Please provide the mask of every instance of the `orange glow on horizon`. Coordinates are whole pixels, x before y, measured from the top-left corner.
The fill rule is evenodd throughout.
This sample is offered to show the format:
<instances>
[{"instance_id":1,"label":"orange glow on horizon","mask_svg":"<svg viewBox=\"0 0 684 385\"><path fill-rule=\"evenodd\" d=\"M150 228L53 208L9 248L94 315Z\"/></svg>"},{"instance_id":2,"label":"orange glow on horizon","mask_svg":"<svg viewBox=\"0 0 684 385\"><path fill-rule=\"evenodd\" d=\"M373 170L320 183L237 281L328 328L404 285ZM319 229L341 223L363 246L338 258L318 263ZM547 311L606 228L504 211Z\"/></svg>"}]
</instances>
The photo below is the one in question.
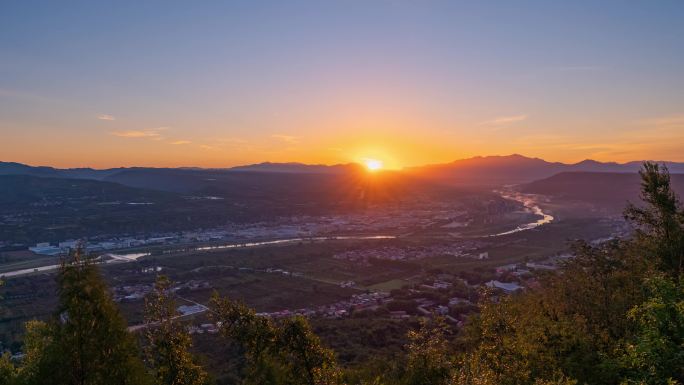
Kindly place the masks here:
<instances>
[{"instance_id":1,"label":"orange glow on horizon","mask_svg":"<svg viewBox=\"0 0 684 385\"><path fill-rule=\"evenodd\" d=\"M108 133L89 132L81 135L63 135L56 131L47 132L41 136L4 136L0 147L1 161L11 161L37 166L50 166L60 168L85 167L102 168L125 167L194 167L223 168L265 162L281 163L286 162L333 165L337 164L358 163L368 170L367 159L381 160L383 170L394 170L431 164L442 164L477 156L520 154L530 157L538 157L551 162L575 163L585 159L624 162L646 159L665 159L673 161L684 161L676 137L668 138L669 144L665 146L648 143L618 143L611 146L602 142L565 143L556 138L538 137L522 144L509 138L498 140L479 141L475 135L466 133L436 135L394 132L385 127L375 128L365 125L340 134L338 130L327 130L322 133L287 136L272 138L258 135L236 138L219 136L207 139L182 135L157 140L158 137L107 137ZM166 135L173 129L167 129L158 135Z\"/></svg>"}]
</instances>

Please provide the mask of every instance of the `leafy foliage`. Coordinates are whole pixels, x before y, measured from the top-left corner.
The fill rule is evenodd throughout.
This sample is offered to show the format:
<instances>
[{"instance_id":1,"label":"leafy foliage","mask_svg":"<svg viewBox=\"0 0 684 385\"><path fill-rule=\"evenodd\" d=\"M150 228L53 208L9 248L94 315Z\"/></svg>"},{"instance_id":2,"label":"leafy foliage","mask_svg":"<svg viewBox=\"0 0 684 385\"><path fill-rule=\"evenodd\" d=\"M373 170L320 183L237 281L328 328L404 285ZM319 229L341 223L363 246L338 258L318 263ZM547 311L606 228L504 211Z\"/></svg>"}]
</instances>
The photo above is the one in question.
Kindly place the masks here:
<instances>
[{"instance_id":1,"label":"leafy foliage","mask_svg":"<svg viewBox=\"0 0 684 385\"><path fill-rule=\"evenodd\" d=\"M450 330L443 317L438 317L433 320L425 319L421 320L421 327L416 331L411 331L408 333L409 343L407 347L408 353L408 362L407 369L403 382L407 385L435 385L446 384L450 378L454 365L451 349L447 340Z\"/></svg>"},{"instance_id":2,"label":"leafy foliage","mask_svg":"<svg viewBox=\"0 0 684 385\"><path fill-rule=\"evenodd\" d=\"M671 178L666 166L661 166L655 163L645 162L640 173L641 177L642 199L648 206L640 207L630 204L625 211L625 216L637 228L635 241L641 252L654 262L660 270L675 276L684 273L684 211L681 207L679 199L671 188Z\"/></svg>"},{"instance_id":3,"label":"leafy foliage","mask_svg":"<svg viewBox=\"0 0 684 385\"><path fill-rule=\"evenodd\" d=\"M192 344L190 337L184 327L177 320L176 302L170 297L171 282L166 276L159 276L154 286L154 291L146 301L146 314L145 321L149 326L145 334L147 342L145 352L148 363L153 370L158 385L202 385L208 383L208 375L201 367L195 363L189 350Z\"/></svg>"},{"instance_id":4,"label":"leafy foliage","mask_svg":"<svg viewBox=\"0 0 684 385\"><path fill-rule=\"evenodd\" d=\"M8 352L4 352L0 357L0 385L10 385L15 384L16 379L17 375L17 370L11 360L11 356Z\"/></svg>"},{"instance_id":5,"label":"leafy foliage","mask_svg":"<svg viewBox=\"0 0 684 385\"><path fill-rule=\"evenodd\" d=\"M49 325L51 341L45 348L38 367L37 376L45 384L103 385L110 384L144 384L149 382L143 363L138 354L138 349L135 339L127 332L126 323L109 295L105 284L91 258L87 257L81 250L77 250L63 261L57 277L60 305Z\"/></svg>"},{"instance_id":6,"label":"leafy foliage","mask_svg":"<svg viewBox=\"0 0 684 385\"><path fill-rule=\"evenodd\" d=\"M684 281L676 282L666 277L658 276L647 280L646 284L649 291L649 297L646 301L629 311L629 318L637 323L639 327L634 339L627 346L624 358L626 366L630 370L628 383L649 384L666 384L676 381L680 383L684 382Z\"/></svg>"},{"instance_id":7,"label":"leafy foliage","mask_svg":"<svg viewBox=\"0 0 684 385\"><path fill-rule=\"evenodd\" d=\"M222 298L215 294L211 301L214 317L221 325L221 332L223 336L241 345L245 351L247 366L245 370L245 384L283 384L332 385L341 383L341 374L337 367L333 352L322 346L320 340L312 331L307 321L301 317L290 318L278 323L264 317L257 316L254 311L241 303Z\"/></svg>"},{"instance_id":8,"label":"leafy foliage","mask_svg":"<svg viewBox=\"0 0 684 385\"><path fill-rule=\"evenodd\" d=\"M41 364L43 361L43 354L52 342L52 337L50 328L48 324L44 322L36 320L32 320L25 324L26 332L24 336L24 356L22 360L22 365L19 370L18 375L18 383L28 385L38 385L42 383L40 378L41 368Z\"/></svg>"}]
</instances>

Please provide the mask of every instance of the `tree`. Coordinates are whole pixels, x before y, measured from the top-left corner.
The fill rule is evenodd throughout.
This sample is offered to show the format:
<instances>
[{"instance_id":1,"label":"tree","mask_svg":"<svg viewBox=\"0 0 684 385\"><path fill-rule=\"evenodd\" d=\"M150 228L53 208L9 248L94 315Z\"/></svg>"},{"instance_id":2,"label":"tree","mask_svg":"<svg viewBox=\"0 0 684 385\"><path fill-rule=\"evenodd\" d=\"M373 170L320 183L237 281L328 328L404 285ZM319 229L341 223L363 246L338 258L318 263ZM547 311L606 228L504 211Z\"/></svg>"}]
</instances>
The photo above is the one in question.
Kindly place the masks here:
<instances>
[{"instance_id":1,"label":"tree","mask_svg":"<svg viewBox=\"0 0 684 385\"><path fill-rule=\"evenodd\" d=\"M573 244L574 258L565 263L560 273L542 281L542 289L539 295L544 297L547 302L566 315L575 315L580 317L593 346L593 350L608 354L613 348L615 343L632 332L633 324L625 315L631 308L645 299L642 282L649 273L648 262L638 253L633 253L631 244L620 241L610 241L597 246L593 246L583 241ZM606 369L601 367L600 372L605 373Z\"/></svg>"},{"instance_id":2,"label":"tree","mask_svg":"<svg viewBox=\"0 0 684 385\"><path fill-rule=\"evenodd\" d=\"M422 318L420 328L416 331L409 331L408 336L409 342L407 346L408 354L408 363L406 372L404 376L403 383L407 385L435 385L446 384L452 375L454 363L447 338L449 333L449 329L443 317L438 317L432 320Z\"/></svg>"},{"instance_id":3,"label":"tree","mask_svg":"<svg viewBox=\"0 0 684 385\"><path fill-rule=\"evenodd\" d=\"M578 383L577 380L572 379L562 375L561 375L556 378L549 380L539 380L535 381L534 385L575 385Z\"/></svg>"},{"instance_id":4,"label":"tree","mask_svg":"<svg viewBox=\"0 0 684 385\"><path fill-rule=\"evenodd\" d=\"M215 292L210 301L213 319L221 325L220 332L223 337L238 344L244 352L246 360L246 364L244 368L244 384L280 384L285 370L278 360L278 346L276 342L276 329L270 319L263 317L258 317L254 311L242 303L221 297Z\"/></svg>"},{"instance_id":5,"label":"tree","mask_svg":"<svg viewBox=\"0 0 684 385\"><path fill-rule=\"evenodd\" d=\"M549 380L560 375L565 367L592 366L587 358L592 357L589 340L580 317L565 314L551 303L537 293L526 293L520 296L500 298L498 303L488 300L481 305L481 315L473 319L466 327L466 346L470 346L470 351L461 358L453 384L466 385L508 385L531 384L538 380Z\"/></svg>"},{"instance_id":6,"label":"tree","mask_svg":"<svg viewBox=\"0 0 684 385\"><path fill-rule=\"evenodd\" d=\"M290 318L277 323L266 317L259 316L244 304L214 295L210 305L216 322L221 324L221 334L225 337L241 346L246 355L245 384L337 385L341 383L341 376L336 364L333 352L322 346L319 339L312 331L306 319L299 317Z\"/></svg>"},{"instance_id":7,"label":"tree","mask_svg":"<svg viewBox=\"0 0 684 385\"><path fill-rule=\"evenodd\" d=\"M147 345L145 349L147 360L152 368L158 385L200 385L208 383L208 375L201 367L195 363L189 349L192 344L191 339L184 327L177 320L176 302L169 296L171 283L167 277L159 275L154 286L154 291L145 301L145 318L148 328L145 334Z\"/></svg>"},{"instance_id":8,"label":"tree","mask_svg":"<svg viewBox=\"0 0 684 385\"><path fill-rule=\"evenodd\" d=\"M59 306L49 324L50 343L46 347L36 374L38 380L45 384L74 385L134 385L150 383L143 364L138 354L137 344L132 335L127 332L125 322L107 291L107 288L92 258L85 255L82 249L77 249L63 260L57 275L59 301Z\"/></svg>"},{"instance_id":9,"label":"tree","mask_svg":"<svg viewBox=\"0 0 684 385\"><path fill-rule=\"evenodd\" d=\"M663 276L657 276L645 281L650 294L649 298L641 304L633 308L629 313L629 318L637 323L638 331L634 339L626 345L624 359L625 365L628 369L627 382L631 384L643 384L656 385L673 383L670 381L684 382L684 279L678 282Z\"/></svg>"},{"instance_id":10,"label":"tree","mask_svg":"<svg viewBox=\"0 0 684 385\"><path fill-rule=\"evenodd\" d=\"M635 244L649 259L654 260L658 268L670 275L677 276L684 273L684 212L681 207L680 201L672 189L669 171L666 166L646 161L640 171L641 181L641 198L648 206L640 208L630 203L625 211L625 217L636 227Z\"/></svg>"},{"instance_id":11,"label":"tree","mask_svg":"<svg viewBox=\"0 0 684 385\"><path fill-rule=\"evenodd\" d=\"M283 321L278 330L278 347L284 357L285 366L288 370L288 379L290 384L325 385L339 384L341 380L333 352L322 346L319 338L313 333L309 324L306 319L300 316L296 316Z\"/></svg>"},{"instance_id":12,"label":"tree","mask_svg":"<svg viewBox=\"0 0 684 385\"><path fill-rule=\"evenodd\" d=\"M49 325L42 321L32 320L25 323L26 332L24 335L24 341L23 351L24 355L18 375L18 383L25 385L39 385L43 383L40 377L41 366L45 361L45 353L52 342Z\"/></svg>"},{"instance_id":13,"label":"tree","mask_svg":"<svg viewBox=\"0 0 684 385\"><path fill-rule=\"evenodd\" d=\"M17 383L17 370L12 361L11 356L9 352L5 352L0 355L0 385L13 385Z\"/></svg>"},{"instance_id":14,"label":"tree","mask_svg":"<svg viewBox=\"0 0 684 385\"><path fill-rule=\"evenodd\" d=\"M484 301L481 305L479 316L473 318L466 328L465 341L471 352L462 359L460 376L464 384L491 383L502 384L530 384L536 381L550 381L570 377L582 383L617 383L620 367L616 361L619 356L615 348L623 340L631 335L634 325L625 315L630 309L644 300L641 283L646 271L642 263L627 252L628 248L620 242L610 242L596 247L583 242L575 246L575 257L566 263L560 271L540 277L541 288L527 290L521 294L500 298L498 302Z\"/></svg>"},{"instance_id":15,"label":"tree","mask_svg":"<svg viewBox=\"0 0 684 385\"><path fill-rule=\"evenodd\" d=\"M8 351L0 354L0 385L10 385L14 384L17 374L17 370L15 366L11 360L11 356ZM5 283L0 279L0 287ZM0 300L3 298L0 296Z\"/></svg>"}]
</instances>

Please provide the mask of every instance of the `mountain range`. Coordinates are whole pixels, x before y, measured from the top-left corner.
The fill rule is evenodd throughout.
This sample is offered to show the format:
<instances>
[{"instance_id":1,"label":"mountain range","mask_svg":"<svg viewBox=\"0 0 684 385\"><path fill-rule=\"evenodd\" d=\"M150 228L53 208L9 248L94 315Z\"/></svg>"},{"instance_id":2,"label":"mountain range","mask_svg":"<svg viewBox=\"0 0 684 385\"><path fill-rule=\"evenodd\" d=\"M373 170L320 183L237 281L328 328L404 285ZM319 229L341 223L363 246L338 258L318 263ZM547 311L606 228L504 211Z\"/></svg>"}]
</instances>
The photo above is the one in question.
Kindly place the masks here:
<instances>
[{"instance_id":1,"label":"mountain range","mask_svg":"<svg viewBox=\"0 0 684 385\"><path fill-rule=\"evenodd\" d=\"M38 167L12 162L0 162L0 175L27 175L41 177L88 179L115 182L134 187L141 187L181 192L186 189L182 182L199 183L218 176L222 178L242 179L247 174L333 174L337 175L356 174L363 171L363 166L355 163L332 165L311 165L299 163L272 163L268 162L229 168L155 168L138 167L102 169L82 168L62 169L42 166ZM418 178L448 183L490 185L528 183L564 172L637 173L643 161L621 163L586 160L571 164L547 161L515 154L506 156L496 156L476 157L458 160L449 163L407 168L395 173L409 175ZM671 173L684 173L684 163L670 162L659 162L667 165Z\"/></svg>"},{"instance_id":2,"label":"mountain range","mask_svg":"<svg viewBox=\"0 0 684 385\"><path fill-rule=\"evenodd\" d=\"M111 234L213 227L232 222L269 220L275 217L343 213L394 203L401 205L438 199L465 201L475 197L495 198L491 190L504 184L515 184L521 192L546 195L564 201L577 201L590 203L619 212L627 202L638 200L639 187L637 171L642 162L632 162L623 164L586 161L574 164L555 163L512 154L507 156L469 158L446 164L432 165L396 171L367 172L360 164L346 164L330 166L293 163L266 163L222 169L184 168L116 168L101 170L88 168L62 169L47 167L35 167L18 163L0 162L0 213L11 221L0 225L0 240L12 240L25 244L41 240L57 240L103 233ZM684 192L684 164L667 162L673 174L672 183L676 191Z\"/></svg>"},{"instance_id":3,"label":"mountain range","mask_svg":"<svg viewBox=\"0 0 684 385\"><path fill-rule=\"evenodd\" d=\"M430 165L407 169L406 172L432 179L455 183L478 184L510 184L525 183L540 179L550 177L561 172L592 172L615 173L637 173L644 161L634 161L625 163L605 162L599 162L592 159L570 164L557 162L550 162L537 158L531 158L516 154L505 156L498 156L476 157L454 161L450 163ZM671 173L684 173L684 163L663 161L658 163L666 164Z\"/></svg>"}]
</instances>

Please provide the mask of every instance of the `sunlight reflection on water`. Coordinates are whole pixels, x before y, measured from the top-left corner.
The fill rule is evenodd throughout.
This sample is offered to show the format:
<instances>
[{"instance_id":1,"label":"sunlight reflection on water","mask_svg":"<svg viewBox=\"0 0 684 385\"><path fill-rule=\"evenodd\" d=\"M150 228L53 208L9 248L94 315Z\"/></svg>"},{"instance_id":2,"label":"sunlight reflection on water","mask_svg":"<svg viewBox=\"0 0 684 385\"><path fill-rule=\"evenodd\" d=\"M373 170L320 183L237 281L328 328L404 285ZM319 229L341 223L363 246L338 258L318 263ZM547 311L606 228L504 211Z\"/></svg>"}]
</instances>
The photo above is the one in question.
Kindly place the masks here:
<instances>
[{"instance_id":1,"label":"sunlight reflection on water","mask_svg":"<svg viewBox=\"0 0 684 385\"><path fill-rule=\"evenodd\" d=\"M521 193L499 192L503 198L517 201L522 203L525 207L526 211L542 217L534 222L533 222L517 226L515 229L495 234L490 235L490 237L494 237L508 235L524 231L533 229L546 224L551 223L555 218L551 215L543 212L543 211L536 203L533 197Z\"/></svg>"}]
</instances>

